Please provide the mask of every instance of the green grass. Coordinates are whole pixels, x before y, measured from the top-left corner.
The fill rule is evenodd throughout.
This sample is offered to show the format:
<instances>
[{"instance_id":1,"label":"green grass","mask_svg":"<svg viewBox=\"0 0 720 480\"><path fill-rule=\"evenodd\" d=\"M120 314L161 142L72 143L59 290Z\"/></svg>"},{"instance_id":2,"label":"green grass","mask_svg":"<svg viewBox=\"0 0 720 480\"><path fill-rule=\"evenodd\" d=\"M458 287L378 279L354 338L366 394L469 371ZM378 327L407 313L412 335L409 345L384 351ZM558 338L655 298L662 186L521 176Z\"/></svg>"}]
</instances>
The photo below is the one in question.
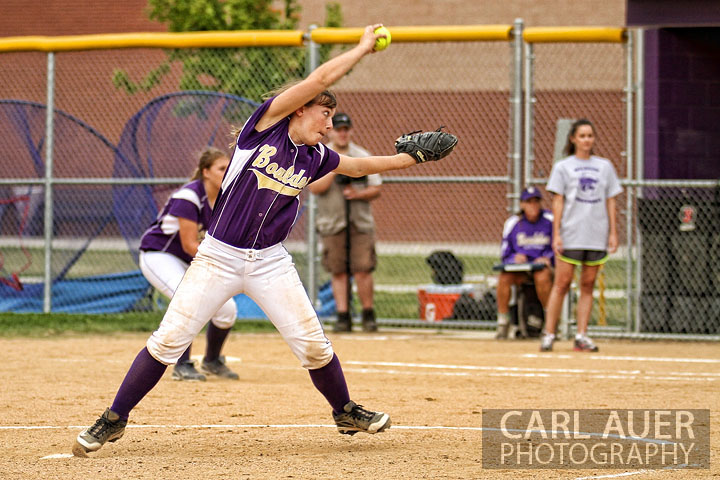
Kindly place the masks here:
<instances>
[{"instance_id":1,"label":"green grass","mask_svg":"<svg viewBox=\"0 0 720 480\"><path fill-rule=\"evenodd\" d=\"M155 296L150 299L142 299L145 303L136 305L138 312L112 315L71 315L55 314L49 318L36 314L17 317L0 315L0 335L51 335L58 332L101 333L120 331L153 331L160 321L167 303ZM375 285L403 285L411 288L432 283L431 270L425 260L425 255L380 255L374 277ZM132 270L138 268L127 251L96 251L86 251L69 272L69 278ZM376 311L380 318L419 319L419 304L416 292L394 293L377 290L375 294ZM497 256L459 255L463 263L466 278L495 275L491 267L500 261ZM606 289L625 289L626 273L624 260L610 260L604 267ZM625 321L625 299L606 299L607 323L614 326ZM41 249L30 249L33 259L32 268L23 274L42 276L43 257ZM5 270L11 272L13 265L10 260L25 261L19 249L3 246L3 253L7 254ZM307 277L307 255L303 252L295 252L293 258L301 278L305 281ZM53 258L56 265L64 264L73 251L56 250ZM329 275L318 265L318 278L320 285L329 279ZM599 309L596 301L594 306L592 323L596 325ZM360 309L356 298L355 312ZM268 322L259 322L268 327Z\"/></svg>"},{"instance_id":2,"label":"green grass","mask_svg":"<svg viewBox=\"0 0 720 480\"><path fill-rule=\"evenodd\" d=\"M131 271L138 268L128 251L114 251L86 250L68 272L67 278L75 278L115 272ZM37 248L28 248L24 251L16 247L1 247L5 262L2 268L7 272L18 271L26 267L26 263L30 262L26 269L22 271L22 275L42 278L44 266L44 250ZM52 253L52 262L55 273L65 266L77 252L75 250L55 249ZM29 261L25 255L25 251L30 257Z\"/></svg>"},{"instance_id":3,"label":"green grass","mask_svg":"<svg viewBox=\"0 0 720 480\"><path fill-rule=\"evenodd\" d=\"M0 313L0 337L8 338L17 337L50 337L71 334L111 334L121 332L144 332L149 333L155 330L162 319L163 311L137 312L111 314L77 314L55 313L48 314L30 313ZM410 293L394 294L379 292L376 295L376 307L379 317L386 318L419 319L418 300L416 294ZM267 320L240 320L233 326L233 331L246 332L272 332L276 330ZM621 320L615 319L624 319L625 309L624 300L609 299L606 304L607 320L608 325L622 325ZM593 309L591 325L597 325L598 311L597 301ZM357 304L356 311L360 311Z\"/></svg>"},{"instance_id":4,"label":"green grass","mask_svg":"<svg viewBox=\"0 0 720 480\"><path fill-rule=\"evenodd\" d=\"M0 337L18 337L22 336L37 337L49 337L64 334L110 334L120 332L151 332L156 329L163 317L163 312L140 312L109 314L77 314L55 313L46 314L34 313L0 313ZM254 332L274 331L274 327L269 322L261 320L253 321L242 320L235 324L232 331Z\"/></svg>"},{"instance_id":5,"label":"green grass","mask_svg":"<svg viewBox=\"0 0 720 480\"><path fill-rule=\"evenodd\" d=\"M422 255L379 255L377 267L374 276L376 284L423 284L432 283L431 270ZM89 276L100 274L134 270L138 268L127 251L110 251L88 250L78 260L69 272L69 278ZM492 268L500 259L496 256L458 255L464 265L464 275L493 275ZM607 288L617 289L625 287L625 260L609 260L605 266L606 284ZM2 252L5 258L4 269L9 272L20 268L26 263L26 258L19 248L11 247L3 247ZM22 274L42 277L44 260L42 249L32 248L27 249L32 258L30 268ZM301 278L305 279L307 275L306 254L302 252L294 252L293 258ZM76 251L56 249L53 253L53 264L63 266ZM322 267L318 266L319 278L324 281L328 278Z\"/></svg>"},{"instance_id":6,"label":"green grass","mask_svg":"<svg viewBox=\"0 0 720 480\"><path fill-rule=\"evenodd\" d=\"M374 274L375 283L382 284L427 284L432 283L432 271L426 262L424 256L410 255L380 255L378 259L377 268ZM492 266L500 260L496 257L474 256L457 256L463 262L465 275L492 275Z\"/></svg>"},{"instance_id":7,"label":"green grass","mask_svg":"<svg viewBox=\"0 0 720 480\"><path fill-rule=\"evenodd\" d=\"M376 313L378 317L383 318L419 319L419 306L417 293L396 293L376 292L374 296ZM361 309L359 302L355 298L355 311L360 311Z\"/></svg>"}]
</instances>

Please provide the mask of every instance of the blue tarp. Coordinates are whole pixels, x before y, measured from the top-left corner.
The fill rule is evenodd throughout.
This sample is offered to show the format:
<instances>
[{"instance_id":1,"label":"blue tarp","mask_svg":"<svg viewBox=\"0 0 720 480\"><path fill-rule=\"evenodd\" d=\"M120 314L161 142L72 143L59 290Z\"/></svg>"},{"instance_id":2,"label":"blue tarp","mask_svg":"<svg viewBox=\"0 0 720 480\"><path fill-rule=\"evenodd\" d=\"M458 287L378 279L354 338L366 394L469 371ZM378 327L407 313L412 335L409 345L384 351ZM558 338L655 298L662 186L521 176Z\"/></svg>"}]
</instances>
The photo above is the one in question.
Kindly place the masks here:
<instances>
[{"instance_id":1,"label":"blue tarp","mask_svg":"<svg viewBox=\"0 0 720 480\"><path fill-rule=\"evenodd\" d=\"M101 313L124 312L130 310L133 305L148 292L150 286L139 270L123 273L62 280L53 283L52 296L52 308L53 312L76 313ZM0 285L0 311L6 311L22 313L43 312L43 300L44 284L26 284L21 292L4 285Z\"/></svg>"},{"instance_id":2,"label":"blue tarp","mask_svg":"<svg viewBox=\"0 0 720 480\"><path fill-rule=\"evenodd\" d=\"M330 281L328 281L320 287L318 294L318 299L320 303L320 307L316 309L319 317L325 317L334 315L336 312L336 306Z\"/></svg>"},{"instance_id":3,"label":"blue tarp","mask_svg":"<svg viewBox=\"0 0 720 480\"><path fill-rule=\"evenodd\" d=\"M52 312L97 314L102 313L114 313L131 311L138 301L147 295L150 285L139 270L128 272L57 281L53 283L52 296ZM0 311L23 313L38 313L43 311L43 284L25 284L23 290L19 291L0 283ZM235 297L239 318L267 318L261 309L248 297L242 294Z\"/></svg>"}]
</instances>

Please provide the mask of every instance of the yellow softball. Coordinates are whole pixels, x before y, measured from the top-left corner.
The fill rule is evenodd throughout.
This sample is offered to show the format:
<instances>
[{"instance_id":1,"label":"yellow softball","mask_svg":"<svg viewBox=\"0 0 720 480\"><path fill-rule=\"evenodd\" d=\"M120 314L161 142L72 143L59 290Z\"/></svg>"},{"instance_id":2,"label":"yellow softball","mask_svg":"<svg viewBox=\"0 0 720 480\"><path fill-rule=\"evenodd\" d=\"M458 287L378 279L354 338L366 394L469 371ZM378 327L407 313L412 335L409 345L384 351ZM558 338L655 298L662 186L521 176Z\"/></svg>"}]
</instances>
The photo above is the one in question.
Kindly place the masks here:
<instances>
[{"instance_id":1,"label":"yellow softball","mask_svg":"<svg viewBox=\"0 0 720 480\"><path fill-rule=\"evenodd\" d=\"M390 45L391 41L391 36L390 32L386 27L382 26L374 30L374 33L379 34L383 34L387 37L383 38L378 38L375 43L374 48L375 51L381 51L385 49Z\"/></svg>"}]
</instances>

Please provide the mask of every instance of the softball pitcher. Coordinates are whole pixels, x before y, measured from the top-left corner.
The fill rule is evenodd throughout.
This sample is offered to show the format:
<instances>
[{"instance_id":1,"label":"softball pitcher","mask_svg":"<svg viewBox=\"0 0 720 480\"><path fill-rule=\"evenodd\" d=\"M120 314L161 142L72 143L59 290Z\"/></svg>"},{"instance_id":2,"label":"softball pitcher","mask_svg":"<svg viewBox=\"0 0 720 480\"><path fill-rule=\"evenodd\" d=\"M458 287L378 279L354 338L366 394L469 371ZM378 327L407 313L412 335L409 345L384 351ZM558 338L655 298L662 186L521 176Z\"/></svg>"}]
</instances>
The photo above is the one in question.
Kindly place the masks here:
<instances>
[{"instance_id":1,"label":"softball pitcher","mask_svg":"<svg viewBox=\"0 0 720 480\"><path fill-rule=\"evenodd\" d=\"M198 165L190 181L172 194L153 224L143 234L140 246L140 269L151 285L168 298L172 298L190 263L197 252L200 240L210 222L212 207L216 201L224 174L229 164L229 157L217 148L207 147L200 153ZM211 319L207 329L206 353L201 363L201 370L207 374L229 379L239 379L238 375L227 367L220 351L237 317L237 306L231 298L221 306ZM197 371L191 358L191 344L176 362L172 376L174 380L189 381L206 381L206 376Z\"/></svg>"},{"instance_id":2,"label":"softball pitcher","mask_svg":"<svg viewBox=\"0 0 720 480\"><path fill-rule=\"evenodd\" d=\"M358 432L377 433L390 427L390 418L386 413L370 411L351 401L340 362L324 332L295 268L291 257L282 244L297 218L300 192L306 185L332 171L354 177L407 167L429 160L437 160L449 154L457 142L456 136L440 131L403 135L396 142L396 155L356 158L339 155L319 142L331 128L336 105L335 95L327 90L365 56L373 52L376 40L385 35L373 33L380 25L367 26L357 46L320 66L303 80L278 91L258 108L238 133L231 161L225 175L206 236L170 303L162 322L135 359L117 393L113 403L94 424L78 435L73 450L74 455L82 456L122 437L131 410L156 385L168 365L175 363L202 328L224 303L237 293L245 293L262 308L309 374L314 385L331 405L333 417L340 433L352 435Z\"/></svg>"}]
</instances>

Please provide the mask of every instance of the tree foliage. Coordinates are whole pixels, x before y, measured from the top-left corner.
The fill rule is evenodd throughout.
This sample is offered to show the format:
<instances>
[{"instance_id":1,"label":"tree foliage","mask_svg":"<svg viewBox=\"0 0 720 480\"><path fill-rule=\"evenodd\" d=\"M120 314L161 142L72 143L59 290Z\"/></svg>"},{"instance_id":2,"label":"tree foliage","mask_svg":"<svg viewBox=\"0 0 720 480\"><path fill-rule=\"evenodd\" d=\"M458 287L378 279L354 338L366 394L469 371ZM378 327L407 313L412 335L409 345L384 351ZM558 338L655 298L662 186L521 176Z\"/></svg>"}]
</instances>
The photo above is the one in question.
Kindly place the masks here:
<instances>
[{"instance_id":1,"label":"tree foliage","mask_svg":"<svg viewBox=\"0 0 720 480\"><path fill-rule=\"evenodd\" d=\"M285 83L305 77L307 52L306 48L282 47L248 47L243 48L189 49L166 50L167 59L152 70L140 81L136 83L131 80L127 72L119 69L115 71L113 81L116 87L124 89L130 94L140 91L148 91L161 83L171 70L174 63L178 62L183 65L178 90L208 90L234 94L253 100L259 100L265 92ZM273 9L274 0L148 0L148 15L150 19L166 24L170 32L207 31L269 30L293 30L298 28L301 8L295 0L282 0L283 9ZM330 2L325 8L325 19L324 26L337 27L342 25L342 16L339 4ZM329 58L332 46L323 44L320 48L320 63Z\"/></svg>"}]
</instances>

